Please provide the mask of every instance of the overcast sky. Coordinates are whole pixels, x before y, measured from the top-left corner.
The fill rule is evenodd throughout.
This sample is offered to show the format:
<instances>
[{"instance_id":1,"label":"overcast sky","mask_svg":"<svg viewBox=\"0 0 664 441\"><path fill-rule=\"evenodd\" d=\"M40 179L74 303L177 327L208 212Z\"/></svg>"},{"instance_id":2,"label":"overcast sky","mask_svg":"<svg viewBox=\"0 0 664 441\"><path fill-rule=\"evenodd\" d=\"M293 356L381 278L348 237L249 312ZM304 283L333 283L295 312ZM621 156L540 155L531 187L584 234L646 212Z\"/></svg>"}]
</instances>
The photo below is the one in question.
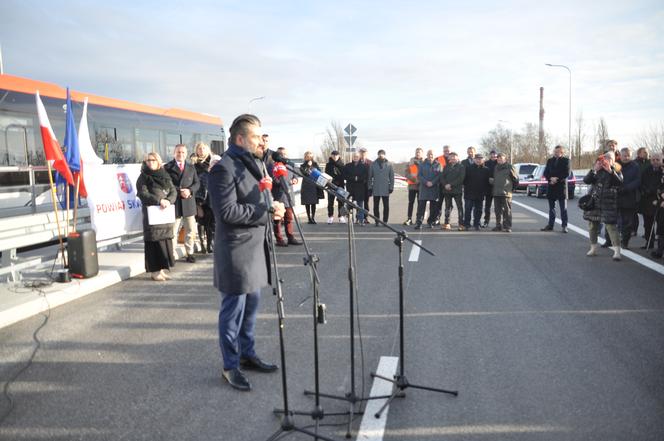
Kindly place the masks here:
<instances>
[{"instance_id":1,"label":"overcast sky","mask_svg":"<svg viewBox=\"0 0 664 441\"><path fill-rule=\"evenodd\" d=\"M527 122L538 123L539 87L544 86L545 126L555 139L566 142L568 127L568 73L565 69L546 67L544 63L563 64L572 68L572 115L582 111L587 125L588 148L593 142L593 125L604 116L611 137L628 146L648 127L664 121L664 4L660 1L503 1L499 2L421 1L296 1L210 2L128 1L99 2L0 0L0 41L6 73L54 83L85 92L164 107L174 107L220 115L227 127L236 115L249 111L258 115L276 145L285 145L296 153L319 146L330 121L355 124L359 141L370 150L371 157L382 147L393 160L406 159L418 145L440 151L445 143L461 152L478 141L502 119L505 126L519 129Z\"/></svg>"}]
</instances>

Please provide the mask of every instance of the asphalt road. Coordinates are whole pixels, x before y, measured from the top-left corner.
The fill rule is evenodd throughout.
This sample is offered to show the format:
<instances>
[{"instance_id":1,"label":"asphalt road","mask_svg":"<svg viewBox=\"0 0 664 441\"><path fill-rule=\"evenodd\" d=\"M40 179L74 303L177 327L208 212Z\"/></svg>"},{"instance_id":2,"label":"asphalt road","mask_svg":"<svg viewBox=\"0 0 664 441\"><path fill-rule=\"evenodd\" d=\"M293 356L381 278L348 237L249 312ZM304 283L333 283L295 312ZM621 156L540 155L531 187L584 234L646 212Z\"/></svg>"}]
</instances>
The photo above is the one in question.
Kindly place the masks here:
<instances>
[{"instance_id":1,"label":"asphalt road","mask_svg":"<svg viewBox=\"0 0 664 441\"><path fill-rule=\"evenodd\" d=\"M407 378L414 384L459 390L458 398L413 388L389 407L384 440L664 440L664 277L631 260L613 262L608 251L595 258L586 258L587 240L576 233L540 233L545 219L515 205L513 233L408 230L408 234L435 253L434 258L422 252L416 262L409 262L412 244L405 245L405 361ZM47 325L37 333L42 344L31 366L10 387L16 407L0 428L1 440L264 440L280 426L272 408L282 406L281 374L248 373L254 389L251 393L236 392L222 382L217 335L218 295L211 286L211 259L203 257L195 264L178 263L172 282L157 284L146 276L134 278L51 311ZM357 394L368 395L371 385L370 371L375 369L381 356L399 356L397 248L389 231L371 226L356 229L359 324L362 339L357 338ZM341 395L349 388L348 258L345 226L324 224L324 209L318 208L318 226L303 225L310 247L320 258L321 299L327 305L328 323L319 327L321 391ZM301 393L314 385L311 302L298 306L312 292L308 269L302 263L302 246L279 249L278 260L284 289L288 384L291 409L312 411L313 399ZM4 382L22 367L33 349L32 334L44 320L40 315L0 331L0 381ZM265 290L257 330L258 351L264 359L279 360L275 298ZM335 439L344 439L344 418L328 416L322 420L321 432ZM392 197L392 222L402 222L405 209L405 190L398 190ZM325 413L347 410L342 401L321 399ZM515 200L546 211L546 201L518 195ZM570 223L586 228L572 200ZM307 427L313 420L300 415L295 422ZM287 439L312 439L306 435L292 434ZM7 408L7 401L0 397L0 414ZM361 416L352 425L357 430Z\"/></svg>"}]
</instances>

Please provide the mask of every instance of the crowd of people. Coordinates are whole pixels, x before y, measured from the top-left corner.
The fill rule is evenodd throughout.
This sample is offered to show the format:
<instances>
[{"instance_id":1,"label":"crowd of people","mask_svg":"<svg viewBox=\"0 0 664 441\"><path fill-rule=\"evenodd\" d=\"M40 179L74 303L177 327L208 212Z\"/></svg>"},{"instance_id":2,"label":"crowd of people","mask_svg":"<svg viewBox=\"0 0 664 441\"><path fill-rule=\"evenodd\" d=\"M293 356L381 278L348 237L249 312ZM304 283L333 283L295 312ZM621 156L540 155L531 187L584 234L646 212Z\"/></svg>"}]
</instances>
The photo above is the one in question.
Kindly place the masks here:
<instances>
[{"instance_id":1,"label":"crowd of people","mask_svg":"<svg viewBox=\"0 0 664 441\"><path fill-rule=\"evenodd\" d=\"M492 151L488 160L472 146L467 149L467 158L461 161L458 155L445 146L441 155L435 158L433 150L428 150L425 157L422 148L418 148L404 170L408 185L408 199L407 218L403 225L413 225L415 229L421 229L425 224L430 228L452 229L450 218L454 206L458 211L458 230L488 228L493 203L497 223L493 231L511 232L512 225L511 204L512 193L518 182L518 176L514 167L508 163L504 154ZM373 216L385 223L389 223L390 207L390 196L394 190L395 174L393 165L387 158L384 150L379 150L374 161L368 159L366 149L362 148L353 154L351 163L343 164L338 151L332 151L324 170L332 179L334 185L346 189L355 203L369 212L369 201L372 200ZM335 198L339 223L348 222L346 209L339 198L329 193L327 207L328 223L334 223ZM301 202L306 206L317 203L307 187L304 182ZM312 167L317 167L310 152L306 152L302 172ZM369 223L362 210L358 210L354 221L363 226ZM310 223L316 223L310 213L315 213L315 209L307 208Z\"/></svg>"},{"instance_id":2,"label":"crowd of people","mask_svg":"<svg viewBox=\"0 0 664 441\"><path fill-rule=\"evenodd\" d=\"M222 377L234 388L244 391L252 389L245 370L269 373L278 370L277 364L264 361L256 353L254 332L261 288L272 284L269 255L270 229L277 246L301 245L293 230L294 215L291 189L298 181L297 173L306 176L320 168L312 152L306 152L298 173L280 163L278 158L288 159L288 149L269 150L269 136L262 133L260 120L253 115L240 115L231 125L229 147L222 157L211 155L206 144L197 144L195 153L187 160L186 145L176 145L173 160L164 165L158 153L147 153L137 184L137 193L143 204L143 216L146 270L159 282L170 278L166 271L175 263L174 247L179 225L184 228L186 260L192 263L195 236L206 238L201 250L214 253L213 281L221 296L219 319L219 341L223 365ZM517 172L503 153L491 151L488 161L473 147L469 147L464 161L446 145L441 155L418 148L404 171L408 184L407 226L451 229L450 218L454 206L458 213L457 230L488 228L493 204L495 219L494 231L512 232L511 198L518 181ZM590 186L588 205L584 205L584 217L589 223L591 249L587 254L592 257L598 253L598 238L603 224L606 231L606 246L612 247L617 261L638 228L638 214L643 215L645 248L657 247L652 256L661 258L664 250L664 183L662 154L656 153L649 157L646 149L639 149L636 160L632 160L632 150L627 147L618 151L616 142L612 140L583 180ZM327 207L328 223L333 223L336 204L338 222L368 223L365 214L372 199L374 217L387 224L390 213L389 199L394 189L395 175L393 165L380 149L374 162L368 159L366 149L359 149L345 165L337 151L332 151L324 170L335 186L346 189L353 201L362 209L356 211L356 219L350 219L342 201L332 193L328 194ZM559 207L563 233L567 233L567 179L570 173L570 164L562 146L556 146L544 169L549 207L549 222L540 231L554 231L557 203ZM300 196L310 224L315 224L316 205L326 195L314 182L304 179ZM147 211L150 206L173 209L175 222L151 222ZM224 246L214 247L214 234Z\"/></svg>"},{"instance_id":3,"label":"crowd of people","mask_svg":"<svg viewBox=\"0 0 664 441\"><path fill-rule=\"evenodd\" d=\"M167 271L175 264L177 257L175 252L181 228L184 232L185 261L191 263L195 262L194 252L196 238L200 240L201 252L213 253L215 223L209 200L207 181L209 167L213 157L207 144L198 142L193 153L187 161L187 147L183 143L175 146L172 160L164 164L161 157L156 151L147 154L141 168L141 173L136 184L138 197L142 202L145 263L145 268L155 282L171 279ZM160 223L150 222L148 211L149 206L159 206L163 209L172 209L174 213L174 222Z\"/></svg>"},{"instance_id":4,"label":"crowd of people","mask_svg":"<svg viewBox=\"0 0 664 441\"><path fill-rule=\"evenodd\" d=\"M634 152L629 146L618 150L618 143L614 140L608 140L606 152L597 158L593 167L584 178L585 183L591 185L589 193L591 202L584 212L584 219L588 220L591 248L586 255L595 256L598 252L598 241L601 225L605 226L605 241L602 247L611 247L614 260L621 260L621 250L629 248L631 238L637 235L640 214L643 219L644 232L642 249L656 249L651 252L652 257L661 258L664 253L664 178L662 160L663 153L656 152L650 157L648 150L644 148L637 149L635 159Z\"/></svg>"}]
</instances>

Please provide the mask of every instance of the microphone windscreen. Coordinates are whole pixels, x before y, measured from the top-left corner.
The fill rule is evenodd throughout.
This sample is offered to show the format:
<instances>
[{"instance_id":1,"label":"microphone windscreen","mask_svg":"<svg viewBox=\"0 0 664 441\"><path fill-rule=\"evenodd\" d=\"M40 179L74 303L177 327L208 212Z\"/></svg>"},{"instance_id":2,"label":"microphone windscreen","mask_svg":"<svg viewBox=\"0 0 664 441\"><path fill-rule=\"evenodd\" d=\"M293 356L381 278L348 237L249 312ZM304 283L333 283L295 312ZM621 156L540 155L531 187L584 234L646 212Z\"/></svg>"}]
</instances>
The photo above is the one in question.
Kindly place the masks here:
<instances>
[{"instance_id":1,"label":"microphone windscreen","mask_svg":"<svg viewBox=\"0 0 664 441\"><path fill-rule=\"evenodd\" d=\"M287 177L288 175L288 171L285 165L279 162L276 162L273 169L273 175L275 178L282 177Z\"/></svg>"}]
</instances>

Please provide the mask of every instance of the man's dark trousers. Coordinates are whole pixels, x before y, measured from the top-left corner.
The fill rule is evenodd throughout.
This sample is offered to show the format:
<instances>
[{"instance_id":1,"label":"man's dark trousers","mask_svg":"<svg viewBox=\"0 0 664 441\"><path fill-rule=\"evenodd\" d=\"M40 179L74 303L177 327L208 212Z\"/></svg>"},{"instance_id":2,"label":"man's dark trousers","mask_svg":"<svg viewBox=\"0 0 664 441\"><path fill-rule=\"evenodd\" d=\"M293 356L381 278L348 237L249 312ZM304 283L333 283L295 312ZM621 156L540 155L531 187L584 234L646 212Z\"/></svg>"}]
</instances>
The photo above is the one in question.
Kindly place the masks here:
<instances>
[{"instance_id":1,"label":"man's dark trousers","mask_svg":"<svg viewBox=\"0 0 664 441\"><path fill-rule=\"evenodd\" d=\"M548 226L552 228L555 224L556 212L556 200L560 208L561 215L562 227L567 227L568 221L567 202L567 198L563 196L563 197L556 199L548 199L549 209L549 215Z\"/></svg>"},{"instance_id":2,"label":"man's dark trousers","mask_svg":"<svg viewBox=\"0 0 664 441\"><path fill-rule=\"evenodd\" d=\"M260 299L260 291L238 295L221 293L222 298L219 316L219 329L220 345L223 359L224 371L239 368L240 357L251 358L256 356L254 345L254 333L256 321L256 317Z\"/></svg>"},{"instance_id":3,"label":"man's dark trousers","mask_svg":"<svg viewBox=\"0 0 664 441\"><path fill-rule=\"evenodd\" d=\"M468 228L471 226L471 214L473 219L473 227L479 227L482 213L483 199L464 199L465 208L464 217L464 226Z\"/></svg>"}]
</instances>

